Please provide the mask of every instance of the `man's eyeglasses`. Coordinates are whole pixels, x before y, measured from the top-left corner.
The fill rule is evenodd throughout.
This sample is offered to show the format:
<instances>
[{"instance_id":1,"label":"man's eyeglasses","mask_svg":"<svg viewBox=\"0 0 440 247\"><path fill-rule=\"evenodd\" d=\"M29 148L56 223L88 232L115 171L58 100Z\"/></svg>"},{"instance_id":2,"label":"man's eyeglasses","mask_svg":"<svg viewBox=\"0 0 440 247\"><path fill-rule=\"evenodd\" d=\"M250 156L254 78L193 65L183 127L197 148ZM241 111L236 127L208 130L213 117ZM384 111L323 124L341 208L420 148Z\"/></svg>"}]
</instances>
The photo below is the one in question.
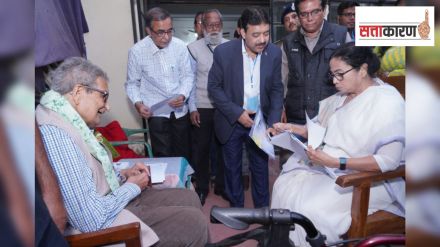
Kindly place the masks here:
<instances>
[{"instance_id":1,"label":"man's eyeglasses","mask_svg":"<svg viewBox=\"0 0 440 247\"><path fill-rule=\"evenodd\" d=\"M95 91L101 94L102 97L105 103L107 102L109 96L109 92L95 88L91 87L87 85L81 85L87 88L88 90Z\"/></svg>"},{"instance_id":2,"label":"man's eyeglasses","mask_svg":"<svg viewBox=\"0 0 440 247\"><path fill-rule=\"evenodd\" d=\"M160 37L164 37L166 33L168 36L172 36L174 32L174 29L170 29L167 31L160 30L158 31L157 32L152 29L150 29L153 33Z\"/></svg>"},{"instance_id":3,"label":"man's eyeglasses","mask_svg":"<svg viewBox=\"0 0 440 247\"><path fill-rule=\"evenodd\" d=\"M300 11L299 16L301 19L305 19L309 17L309 15L313 18L317 16L318 14L322 12L322 9L320 8L318 9L316 9L309 12L301 12Z\"/></svg>"},{"instance_id":4,"label":"man's eyeglasses","mask_svg":"<svg viewBox=\"0 0 440 247\"><path fill-rule=\"evenodd\" d=\"M348 18L351 17L355 17L355 13L345 13L341 14L341 15Z\"/></svg>"},{"instance_id":5,"label":"man's eyeglasses","mask_svg":"<svg viewBox=\"0 0 440 247\"><path fill-rule=\"evenodd\" d=\"M335 73L329 72L328 75L331 81L332 80L334 79L332 78L336 78L338 81L342 81L344 77L344 75L354 69L355 69L353 66L352 68L344 72L340 73Z\"/></svg>"},{"instance_id":6,"label":"man's eyeglasses","mask_svg":"<svg viewBox=\"0 0 440 247\"><path fill-rule=\"evenodd\" d=\"M216 30L221 28L222 26L223 25L219 22L220 23L215 23L205 24L205 27L210 30Z\"/></svg>"}]
</instances>

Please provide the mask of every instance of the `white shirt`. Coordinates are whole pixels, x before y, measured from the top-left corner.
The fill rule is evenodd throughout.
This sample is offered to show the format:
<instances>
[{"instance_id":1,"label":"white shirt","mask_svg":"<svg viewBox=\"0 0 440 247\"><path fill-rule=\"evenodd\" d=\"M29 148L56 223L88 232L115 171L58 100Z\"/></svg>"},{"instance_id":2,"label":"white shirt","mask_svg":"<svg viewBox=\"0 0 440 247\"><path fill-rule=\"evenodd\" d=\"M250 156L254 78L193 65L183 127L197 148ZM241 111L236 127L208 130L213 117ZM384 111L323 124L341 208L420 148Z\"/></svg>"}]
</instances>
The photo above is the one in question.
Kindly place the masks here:
<instances>
[{"instance_id":1,"label":"white shirt","mask_svg":"<svg viewBox=\"0 0 440 247\"><path fill-rule=\"evenodd\" d=\"M244 83L244 101L243 108L251 111L256 112L260 107L260 70L261 54L257 54L256 58L252 59L248 54L245 47L244 40L242 40L243 67Z\"/></svg>"},{"instance_id":2,"label":"white shirt","mask_svg":"<svg viewBox=\"0 0 440 247\"><path fill-rule=\"evenodd\" d=\"M127 69L127 80L125 84L126 92L133 104L141 100L145 106L150 107L159 102L179 94L184 95L187 100L194 83L194 75L191 69L189 53L184 42L174 36L167 47L160 49L156 46L151 38L148 36L137 43L130 49L129 53ZM180 118L186 114L188 110L187 103L183 107L178 108L174 111L176 118ZM163 117L171 117L167 114L165 115L157 115Z\"/></svg>"}]
</instances>

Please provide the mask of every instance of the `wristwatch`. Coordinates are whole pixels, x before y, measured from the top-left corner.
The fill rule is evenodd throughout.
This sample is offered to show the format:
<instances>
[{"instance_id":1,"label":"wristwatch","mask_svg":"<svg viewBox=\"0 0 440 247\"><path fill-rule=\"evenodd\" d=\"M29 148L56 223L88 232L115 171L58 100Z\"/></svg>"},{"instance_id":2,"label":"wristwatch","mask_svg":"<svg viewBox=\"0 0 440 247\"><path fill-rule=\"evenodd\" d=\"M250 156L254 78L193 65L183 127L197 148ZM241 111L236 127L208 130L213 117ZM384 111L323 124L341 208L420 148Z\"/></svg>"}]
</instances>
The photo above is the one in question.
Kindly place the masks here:
<instances>
[{"instance_id":1,"label":"wristwatch","mask_svg":"<svg viewBox=\"0 0 440 247\"><path fill-rule=\"evenodd\" d=\"M339 169L341 170L345 170L346 168L347 160L348 159L344 157L340 157L339 160L339 166L340 164Z\"/></svg>"}]
</instances>

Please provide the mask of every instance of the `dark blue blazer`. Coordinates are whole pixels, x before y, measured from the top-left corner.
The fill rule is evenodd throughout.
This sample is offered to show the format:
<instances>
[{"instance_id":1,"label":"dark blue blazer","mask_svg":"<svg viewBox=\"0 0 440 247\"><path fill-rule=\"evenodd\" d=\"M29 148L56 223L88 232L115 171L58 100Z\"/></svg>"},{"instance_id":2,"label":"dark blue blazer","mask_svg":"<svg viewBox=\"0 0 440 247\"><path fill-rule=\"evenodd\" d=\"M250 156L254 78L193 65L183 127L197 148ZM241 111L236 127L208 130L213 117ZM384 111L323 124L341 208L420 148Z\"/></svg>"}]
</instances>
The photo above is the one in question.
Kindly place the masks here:
<instances>
[{"instance_id":1,"label":"dark blue blazer","mask_svg":"<svg viewBox=\"0 0 440 247\"><path fill-rule=\"evenodd\" d=\"M210 70L208 78L208 90L209 96L212 100L216 109L214 120L215 131L217 136L222 144L227 142L234 128L239 124L238 120L243 111L244 83L243 66L242 39L237 39L219 45L214 51L213 64ZM260 104L266 123L270 126L275 123L280 121L283 104L283 86L281 80L281 50L275 45L269 43L267 47L263 50L260 63Z\"/></svg>"}]
</instances>

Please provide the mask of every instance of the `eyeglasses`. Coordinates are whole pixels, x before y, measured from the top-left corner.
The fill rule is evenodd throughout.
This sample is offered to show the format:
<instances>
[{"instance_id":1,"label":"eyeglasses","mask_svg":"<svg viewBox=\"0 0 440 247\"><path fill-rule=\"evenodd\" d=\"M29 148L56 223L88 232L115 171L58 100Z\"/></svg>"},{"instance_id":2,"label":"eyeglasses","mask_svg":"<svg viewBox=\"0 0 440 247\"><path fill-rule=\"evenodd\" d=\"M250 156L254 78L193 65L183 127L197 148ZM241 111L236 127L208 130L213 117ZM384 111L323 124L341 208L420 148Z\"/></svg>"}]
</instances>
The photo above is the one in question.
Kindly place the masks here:
<instances>
[{"instance_id":1,"label":"eyeglasses","mask_svg":"<svg viewBox=\"0 0 440 247\"><path fill-rule=\"evenodd\" d=\"M167 31L160 30L158 31L157 32L152 29L150 29L153 33L160 37L164 37L166 33L168 36L172 36L174 32L174 29L170 29Z\"/></svg>"},{"instance_id":2,"label":"eyeglasses","mask_svg":"<svg viewBox=\"0 0 440 247\"><path fill-rule=\"evenodd\" d=\"M216 30L221 28L222 24L219 22L217 23L215 23L205 24L205 27L209 30Z\"/></svg>"},{"instance_id":3,"label":"eyeglasses","mask_svg":"<svg viewBox=\"0 0 440 247\"><path fill-rule=\"evenodd\" d=\"M341 15L348 18L351 17L355 17L355 13L345 13L341 14Z\"/></svg>"},{"instance_id":4,"label":"eyeglasses","mask_svg":"<svg viewBox=\"0 0 440 247\"><path fill-rule=\"evenodd\" d=\"M107 102L109 96L109 92L107 91L102 90L88 86L89 85L83 85L82 83L82 86L86 87L88 90L95 91L101 94L102 97L105 103Z\"/></svg>"},{"instance_id":5,"label":"eyeglasses","mask_svg":"<svg viewBox=\"0 0 440 247\"><path fill-rule=\"evenodd\" d=\"M309 15L313 18L317 16L318 14L322 12L322 9L320 8L318 9L316 9L309 12L301 12L300 11L299 16L301 19L305 19L309 17Z\"/></svg>"},{"instance_id":6,"label":"eyeglasses","mask_svg":"<svg viewBox=\"0 0 440 247\"><path fill-rule=\"evenodd\" d=\"M328 75L331 81L332 80L334 79L332 78L336 78L338 81L342 81L344 79L344 75L354 69L356 68L354 67L352 67L352 68L344 72L340 73L335 73L329 72Z\"/></svg>"}]
</instances>

